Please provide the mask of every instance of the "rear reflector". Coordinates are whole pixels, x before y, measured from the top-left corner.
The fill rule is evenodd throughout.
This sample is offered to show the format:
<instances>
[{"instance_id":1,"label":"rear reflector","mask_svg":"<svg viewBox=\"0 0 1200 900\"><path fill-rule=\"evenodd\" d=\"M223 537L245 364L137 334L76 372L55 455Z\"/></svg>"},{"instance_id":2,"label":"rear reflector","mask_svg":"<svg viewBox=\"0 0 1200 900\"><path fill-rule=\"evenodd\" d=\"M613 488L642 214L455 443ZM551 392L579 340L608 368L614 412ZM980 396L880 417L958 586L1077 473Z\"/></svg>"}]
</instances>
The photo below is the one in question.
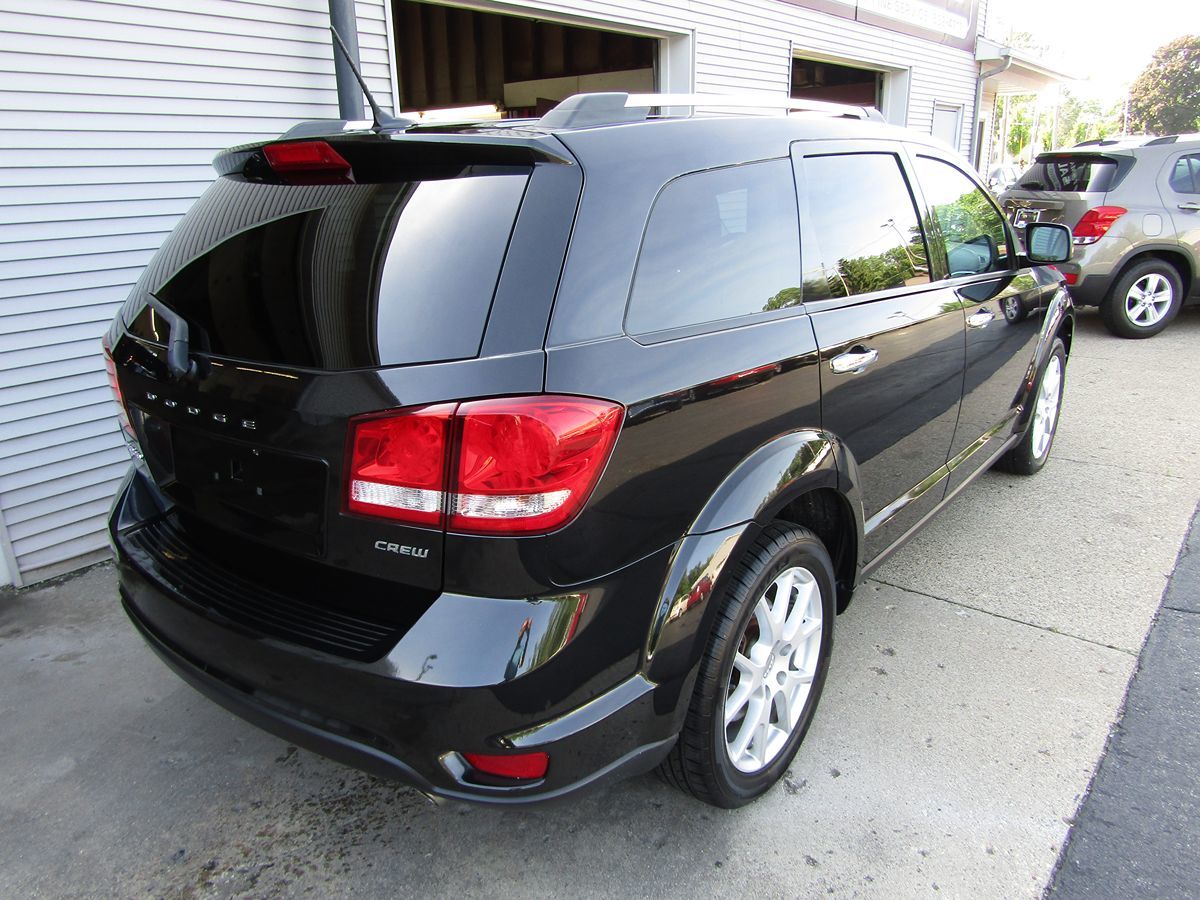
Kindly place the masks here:
<instances>
[{"instance_id":1,"label":"rear reflector","mask_svg":"<svg viewBox=\"0 0 1200 900\"><path fill-rule=\"evenodd\" d=\"M546 752L532 752L532 753L501 755L464 753L463 756L470 765L479 772L498 777L519 780L530 780L543 778L548 770L549 756Z\"/></svg>"},{"instance_id":2,"label":"rear reflector","mask_svg":"<svg viewBox=\"0 0 1200 900\"><path fill-rule=\"evenodd\" d=\"M356 419L351 424L346 508L352 512L475 534L542 534L566 525L584 506L608 461L623 419L623 408L616 403L588 398L544 395L495 399L401 411Z\"/></svg>"},{"instance_id":3,"label":"rear reflector","mask_svg":"<svg viewBox=\"0 0 1200 900\"><path fill-rule=\"evenodd\" d=\"M1094 243L1104 236L1114 223L1127 212L1126 208L1115 206L1100 206L1088 210L1074 227L1073 232L1073 244L1078 245L1086 245Z\"/></svg>"},{"instance_id":4,"label":"rear reflector","mask_svg":"<svg viewBox=\"0 0 1200 900\"><path fill-rule=\"evenodd\" d=\"M1067 285L1074 285L1078 282L1079 273L1073 272L1062 272Z\"/></svg>"},{"instance_id":5,"label":"rear reflector","mask_svg":"<svg viewBox=\"0 0 1200 900\"><path fill-rule=\"evenodd\" d=\"M300 141L265 145L263 149L264 154L272 169L279 173L310 172L348 173L352 167L331 145L324 141Z\"/></svg>"}]
</instances>

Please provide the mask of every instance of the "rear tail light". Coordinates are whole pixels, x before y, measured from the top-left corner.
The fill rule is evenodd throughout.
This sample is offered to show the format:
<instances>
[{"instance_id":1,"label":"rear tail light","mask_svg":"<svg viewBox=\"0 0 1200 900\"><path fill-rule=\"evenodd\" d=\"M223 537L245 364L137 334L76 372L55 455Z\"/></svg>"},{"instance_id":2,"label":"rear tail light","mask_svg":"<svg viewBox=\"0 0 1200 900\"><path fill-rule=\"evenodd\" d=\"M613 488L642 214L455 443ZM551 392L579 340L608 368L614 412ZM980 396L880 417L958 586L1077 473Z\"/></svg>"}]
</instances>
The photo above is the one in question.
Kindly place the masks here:
<instances>
[{"instance_id":1,"label":"rear tail light","mask_svg":"<svg viewBox=\"0 0 1200 900\"><path fill-rule=\"evenodd\" d=\"M397 415L359 420L353 423L348 508L354 512L400 520L416 524L440 526L444 522L445 488L449 431L454 409L453 404L408 411Z\"/></svg>"},{"instance_id":2,"label":"rear tail light","mask_svg":"<svg viewBox=\"0 0 1200 900\"><path fill-rule=\"evenodd\" d=\"M1129 210L1118 206L1101 206L1087 210L1073 229L1073 244L1078 245L1086 245L1094 243L1104 236L1114 223Z\"/></svg>"},{"instance_id":3,"label":"rear tail light","mask_svg":"<svg viewBox=\"0 0 1200 900\"><path fill-rule=\"evenodd\" d=\"M106 336L102 341L104 362L108 382L118 409L118 423L131 453L138 455L136 434L130 421L120 385L117 372L116 364L112 356L112 349Z\"/></svg>"},{"instance_id":4,"label":"rear tail light","mask_svg":"<svg viewBox=\"0 0 1200 900\"><path fill-rule=\"evenodd\" d=\"M449 524L451 530L488 533L524 533L553 530L573 518L589 496L606 463L621 423L623 409L615 404L590 399L563 397L531 397L514 399L486 400L460 405L457 416L458 433L457 466Z\"/></svg>"},{"instance_id":5,"label":"rear tail light","mask_svg":"<svg viewBox=\"0 0 1200 900\"><path fill-rule=\"evenodd\" d=\"M546 752L533 752L529 753L500 755L463 753L463 758L478 772L497 777L516 780L531 780L544 778L548 770L549 756Z\"/></svg>"},{"instance_id":6,"label":"rear tail light","mask_svg":"<svg viewBox=\"0 0 1200 900\"><path fill-rule=\"evenodd\" d=\"M566 525L586 503L611 454L624 414L619 404L594 399L545 395L529 397L494 399L404 411L352 421L347 508L352 512L477 534L520 534L545 533Z\"/></svg>"}]
</instances>

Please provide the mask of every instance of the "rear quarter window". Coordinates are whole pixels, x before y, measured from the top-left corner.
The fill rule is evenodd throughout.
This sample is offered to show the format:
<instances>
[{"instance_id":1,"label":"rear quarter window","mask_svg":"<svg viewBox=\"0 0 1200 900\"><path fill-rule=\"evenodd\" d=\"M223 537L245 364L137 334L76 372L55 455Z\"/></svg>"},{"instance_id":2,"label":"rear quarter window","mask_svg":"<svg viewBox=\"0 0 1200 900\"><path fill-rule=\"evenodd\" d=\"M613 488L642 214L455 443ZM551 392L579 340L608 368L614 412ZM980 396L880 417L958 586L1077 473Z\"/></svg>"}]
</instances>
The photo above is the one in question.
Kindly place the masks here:
<instances>
[{"instance_id":1,"label":"rear quarter window","mask_svg":"<svg viewBox=\"0 0 1200 900\"><path fill-rule=\"evenodd\" d=\"M683 175L665 186L653 205L639 255L626 314L626 331L636 335L714 323L798 305L800 301L799 230L793 176L789 160L779 159Z\"/></svg>"}]
</instances>

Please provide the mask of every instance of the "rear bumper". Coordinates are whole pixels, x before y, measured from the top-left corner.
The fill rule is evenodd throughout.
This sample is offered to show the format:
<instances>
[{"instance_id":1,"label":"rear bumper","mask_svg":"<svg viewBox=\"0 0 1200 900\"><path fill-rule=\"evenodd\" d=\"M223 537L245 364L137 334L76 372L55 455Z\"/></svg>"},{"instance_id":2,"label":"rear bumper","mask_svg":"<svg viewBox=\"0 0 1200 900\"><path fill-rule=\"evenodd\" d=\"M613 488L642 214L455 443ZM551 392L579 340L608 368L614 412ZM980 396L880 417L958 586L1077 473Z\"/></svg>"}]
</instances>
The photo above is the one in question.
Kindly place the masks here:
<instances>
[{"instance_id":1,"label":"rear bumper","mask_svg":"<svg viewBox=\"0 0 1200 900\"><path fill-rule=\"evenodd\" d=\"M188 683L235 714L295 744L377 775L398 779L431 796L504 804L528 803L564 796L616 777L650 769L666 755L675 739L675 704L638 671L638 653L623 654L601 621L592 621L532 671L502 671L494 683L478 683L481 670L468 673L454 665L439 670L439 655L453 662L464 646L501 642L511 625L510 607L554 606L544 601L484 601L470 620L459 617L455 629L439 629L444 650L439 654L428 632L420 649L427 657L414 680L404 643L439 606L440 598L392 650L374 661L349 659L260 633L224 616L219 606L206 604L201 582L188 589L172 578L169 561L151 559L135 538L153 510L148 482L134 469L118 495L110 524L125 611L154 651ZM501 753L547 751L551 761L546 777L535 782L496 784L477 777L463 763L460 753ZM667 563L656 555L588 587L601 596L637 580L651 582Z\"/></svg>"}]
</instances>

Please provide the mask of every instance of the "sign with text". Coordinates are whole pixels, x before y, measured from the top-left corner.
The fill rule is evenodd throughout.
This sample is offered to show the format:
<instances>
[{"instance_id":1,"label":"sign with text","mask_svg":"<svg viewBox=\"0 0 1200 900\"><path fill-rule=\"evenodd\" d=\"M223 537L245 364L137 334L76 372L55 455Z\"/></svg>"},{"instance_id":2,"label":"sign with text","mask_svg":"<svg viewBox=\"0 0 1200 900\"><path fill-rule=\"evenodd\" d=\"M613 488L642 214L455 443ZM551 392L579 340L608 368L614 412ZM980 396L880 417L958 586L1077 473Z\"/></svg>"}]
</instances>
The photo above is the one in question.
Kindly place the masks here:
<instances>
[{"instance_id":1,"label":"sign with text","mask_svg":"<svg viewBox=\"0 0 1200 900\"><path fill-rule=\"evenodd\" d=\"M973 50L977 25L978 0L781 0L789 4L808 8L964 49Z\"/></svg>"}]
</instances>

